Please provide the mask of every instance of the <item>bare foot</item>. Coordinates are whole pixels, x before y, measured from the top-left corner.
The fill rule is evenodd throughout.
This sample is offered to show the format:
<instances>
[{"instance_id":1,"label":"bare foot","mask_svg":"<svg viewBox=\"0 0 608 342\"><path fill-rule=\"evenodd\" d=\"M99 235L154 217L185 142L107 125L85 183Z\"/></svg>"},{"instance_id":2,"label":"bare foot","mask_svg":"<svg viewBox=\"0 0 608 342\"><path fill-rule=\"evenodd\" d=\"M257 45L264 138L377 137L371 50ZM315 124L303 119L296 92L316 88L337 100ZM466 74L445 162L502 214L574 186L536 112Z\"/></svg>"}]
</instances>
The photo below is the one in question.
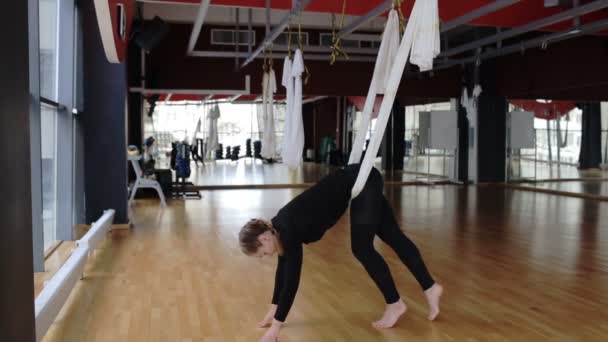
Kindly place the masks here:
<instances>
[{"instance_id":1,"label":"bare foot","mask_svg":"<svg viewBox=\"0 0 608 342\"><path fill-rule=\"evenodd\" d=\"M439 304L441 296L443 292L443 287L436 283L424 292L429 306L429 314L428 319L432 321L436 319L440 312Z\"/></svg>"},{"instance_id":2,"label":"bare foot","mask_svg":"<svg viewBox=\"0 0 608 342\"><path fill-rule=\"evenodd\" d=\"M385 311L381 319L377 321L372 323L373 326L378 329L385 329L393 327L397 321L400 317L402 315L407 311L407 307L403 301L400 298L399 301L391 304L387 304Z\"/></svg>"}]
</instances>

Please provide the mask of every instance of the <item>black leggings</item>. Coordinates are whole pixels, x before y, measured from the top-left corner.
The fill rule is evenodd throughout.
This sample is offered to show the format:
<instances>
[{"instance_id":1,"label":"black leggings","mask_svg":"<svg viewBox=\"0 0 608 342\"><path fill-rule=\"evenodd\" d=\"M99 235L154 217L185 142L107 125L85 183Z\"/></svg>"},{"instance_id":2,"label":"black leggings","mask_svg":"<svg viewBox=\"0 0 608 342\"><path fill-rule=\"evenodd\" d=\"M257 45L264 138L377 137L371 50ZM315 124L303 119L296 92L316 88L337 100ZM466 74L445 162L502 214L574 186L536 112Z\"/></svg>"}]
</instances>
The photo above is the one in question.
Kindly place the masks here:
<instances>
[{"instance_id":1,"label":"black leggings","mask_svg":"<svg viewBox=\"0 0 608 342\"><path fill-rule=\"evenodd\" d=\"M383 182L382 177L378 170L373 168L363 189L359 195L351 201L350 213L351 227L351 247L354 255L361 263L382 293L388 304L397 302L400 298L389 269L383 257L374 249L373 242L375 235L392 248L414 276L424 291L434 285L434 281L429 273L415 244L405 236L397 223L393 212L387 200L383 194ZM345 167L353 185L359 169L358 163Z\"/></svg>"}]
</instances>

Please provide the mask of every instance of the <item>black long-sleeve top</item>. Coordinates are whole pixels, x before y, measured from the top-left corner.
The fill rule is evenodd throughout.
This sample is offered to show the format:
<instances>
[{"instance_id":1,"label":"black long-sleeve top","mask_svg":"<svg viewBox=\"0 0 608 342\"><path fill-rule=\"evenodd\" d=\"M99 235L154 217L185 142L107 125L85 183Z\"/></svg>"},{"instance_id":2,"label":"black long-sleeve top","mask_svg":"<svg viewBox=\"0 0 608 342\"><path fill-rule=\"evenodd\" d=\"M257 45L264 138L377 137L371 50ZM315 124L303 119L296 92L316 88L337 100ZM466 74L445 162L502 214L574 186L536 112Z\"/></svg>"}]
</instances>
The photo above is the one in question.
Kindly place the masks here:
<instances>
[{"instance_id":1,"label":"black long-sleeve top","mask_svg":"<svg viewBox=\"0 0 608 342\"><path fill-rule=\"evenodd\" d=\"M302 265L302 243L306 244L320 240L326 231L334 225L347 209L350 199L351 190L354 180L352 172L339 170L323 178L315 185L297 196L281 209L271 221L274 227L278 231L283 248L283 255L279 255L275 279L275 285L272 299L272 303L278 305L277 310L274 318L279 321L284 321L293 303L299 284Z\"/></svg>"}]
</instances>

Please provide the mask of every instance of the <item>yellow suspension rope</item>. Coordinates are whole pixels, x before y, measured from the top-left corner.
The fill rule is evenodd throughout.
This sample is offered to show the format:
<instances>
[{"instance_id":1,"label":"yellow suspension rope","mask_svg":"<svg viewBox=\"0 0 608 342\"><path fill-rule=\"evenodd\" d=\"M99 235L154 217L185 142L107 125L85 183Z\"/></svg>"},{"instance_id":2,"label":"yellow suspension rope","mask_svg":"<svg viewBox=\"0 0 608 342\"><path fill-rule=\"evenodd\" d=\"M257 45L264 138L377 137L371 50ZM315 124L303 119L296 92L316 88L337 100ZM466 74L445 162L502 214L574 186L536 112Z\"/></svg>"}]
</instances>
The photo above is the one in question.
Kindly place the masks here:
<instances>
[{"instance_id":1,"label":"yellow suspension rope","mask_svg":"<svg viewBox=\"0 0 608 342\"><path fill-rule=\"evenodd\" d=\"M400 32L403 33L405 30L405 26L404 24L405 20L402 9L403 0L393 0L393 8L398 11L400 28Z\"/></svg>"},{"instance_id":2,"label":"yellow suspension rope","mask_svg":"<svg viewBox=\"0 0 608 342\"><path fill-rule=\"evenodd\" d=\"M330 61L330 65L334 64L339 56L342 55L348 60L349 58L348 54L340 48L340 43L341 37L336 33L335 18L335 14L332 13L332 41ZM344 23L346 4L346 0L343 0L342 13L340 23L340 31L343 29Z\"/></svg>"},{"instance_id":3,"label":"yellow suspension rope","mask_svg":"<svg viewBox=\"0 0 608 342\"><path fill-rule=\"evenodd\" d=\"M302 12L301 11L298 17L298 46L303 56L304 52L302 42L301 23ZM307 64L304 65L305 69L304 85L308 84L311 75L306 65Z\"/></svg>"},{"instance_id":4,"label":"yellow suspension rope","mask_svg":"<svg viewBox=\"0 0 608 342\"><path fill-rule=\"evenodd\" d=\"M287 38L288 44L288 56L291 60L292 55L291 54L291 26L289 22L288 24L288 40Z\"/></svg>"}]
</instances>

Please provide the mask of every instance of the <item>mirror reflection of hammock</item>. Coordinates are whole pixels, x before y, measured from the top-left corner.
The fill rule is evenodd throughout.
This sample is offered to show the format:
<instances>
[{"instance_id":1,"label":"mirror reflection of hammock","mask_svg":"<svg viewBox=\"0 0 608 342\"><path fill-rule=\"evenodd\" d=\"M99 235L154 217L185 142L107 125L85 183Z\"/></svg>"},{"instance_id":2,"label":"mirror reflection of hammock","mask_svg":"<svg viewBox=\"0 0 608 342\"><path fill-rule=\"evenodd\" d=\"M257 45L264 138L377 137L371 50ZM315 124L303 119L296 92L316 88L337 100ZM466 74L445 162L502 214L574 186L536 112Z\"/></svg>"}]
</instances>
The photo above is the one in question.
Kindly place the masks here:
<instances>
[{"instance_id":1,"label":"mirror reflection of hammock","mask_svg":"<svg viewBox=\"0 0 608 342\"><path fill-rule=\"evenodd\" d=\"M564 134L564 138L563 139L560 135L560 140L561 142L560 147L563 148L567 146L568 144L568 128L570 119L570 115L568 114L566 114L566 126ZM558 119L558 125L562 124L561 123L561 119Z\"/></svg>"}]
</instances>

